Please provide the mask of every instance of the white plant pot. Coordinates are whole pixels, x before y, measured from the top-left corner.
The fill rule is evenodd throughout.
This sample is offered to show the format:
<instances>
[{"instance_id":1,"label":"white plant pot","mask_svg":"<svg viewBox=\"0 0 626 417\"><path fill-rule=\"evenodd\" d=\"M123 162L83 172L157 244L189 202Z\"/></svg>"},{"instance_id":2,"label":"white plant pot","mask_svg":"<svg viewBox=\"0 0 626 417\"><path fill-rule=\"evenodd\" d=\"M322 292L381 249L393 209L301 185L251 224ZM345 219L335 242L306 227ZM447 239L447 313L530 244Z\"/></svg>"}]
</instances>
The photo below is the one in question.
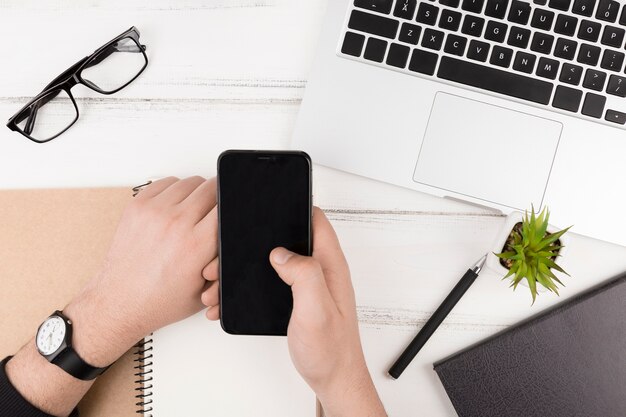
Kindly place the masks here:
<instances>
[{"instance_id":1,"label":"white plant pot","mask_svg":"<svg viewBox=\"0 0 626 417\"><path fill-rule=\"evenodd\" d=\"M503 277L510 271L500 264L500 259L493 253L501 253L505 243L513 228L516 224L522 222L525 214L519 211L514 211L508 215L504 224L497 236L492 247L492 251L487 257L486 267L496 273L498 276ZM556 260L557 265L567 249L569 238L566 233L559 239L563 247L560 249L559 254ZM547 230L548 232L553 233L562 229L549 224ZM541 293L549 291L546 288L537 283L537 291ZM529 284L525 278L519 283L527 288ZM558 271L552 271L560 280L563 274Z\"/></svg>"}]
</instances>

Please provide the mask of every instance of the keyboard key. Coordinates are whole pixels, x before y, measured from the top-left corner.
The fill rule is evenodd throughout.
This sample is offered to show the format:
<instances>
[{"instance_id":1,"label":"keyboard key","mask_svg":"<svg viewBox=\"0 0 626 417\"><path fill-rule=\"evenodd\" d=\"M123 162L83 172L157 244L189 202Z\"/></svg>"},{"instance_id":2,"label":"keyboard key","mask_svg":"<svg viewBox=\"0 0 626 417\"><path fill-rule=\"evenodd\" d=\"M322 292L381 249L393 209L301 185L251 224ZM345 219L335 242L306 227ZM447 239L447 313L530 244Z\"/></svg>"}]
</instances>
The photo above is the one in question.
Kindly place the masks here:
<instances>
[{"instance_id":1,"label":"keyboard key","mask_svg":"<svg viewBox=\"0 0 626 417\"><path fill-rule=\"evenodd\" d=\"M598 62L600 57L601 49L598 47L587 44L581 44L578 55L577 60L578 62L592 66L596 66Z\"/></svg>"},{"instance_id":2,"label":"keyboard key","mask_svg":"<svg viewBox=\"0 0 626 417\"><path fill-rule=\"evenodd\" d=\"M530 16L531 8L529 3L517 0L514 0L511 5L511 7L508 16L508 20L511 22L523 25L525 25L528 23Z\"/></svg>"},{"instance_id":3,"label":"keyboard key","mask_svg":"<svg viewBox=\"0 0 626 417\"><path fill-rule=\"evenodd\" d=\"M571 3L571 0L550 0L549 3L549 7L552 8L563 11L568 11Z\"/></svg>"},{"instance_id":4,"label":"keyboard key","mask_svg":"<svg viewBox=\"0 0 626 417\"><path fill-rule=\"evenodd\" d=\"M535 32L531 45L531 50L541 53L546 54L550 54L554 41L554 37L550 35L543 33L539 32Z\"/></svg>"},{"instance_id":5,"label":"keyboard key","mask_svg":"<svg viewBox=\"0 0 626 417\"><path fill-rule=\"evenodd\" d=\"M403 42L409 43L413 45L417 45L419 37L421 33L421 27L408 23L404 23L401 28L399 36L399 40Z\"/></svg>"},{"instance_id":6,"label":"keyboard key","mask_svg":"<svg viewBox=\"0 0 626 417\"><path fill-rule=\"evenodd\" d=\"M511 62L513 54L513 49L506 48L499 46L494 46L490 59L490 63L497 66L508 68Z\"/></svg>"},{"instance_id":7,"label":"keyboard key","mask_svg":"<svg viewBox=\"0 0 626 417\"><path fill-rule=\"evenodd\" d=\"M499 19L503 19L505 15L509 0L487 0L487 4L485 9L484 14L490 17L498 18Z\"/></svg>"},{"instance_id":8,"label":"keyboard key","mask_svg":"<svg viewBox=\"0 0 626 417\"><path fill-rule=\"evenodd\" d=\"M581 80L583 72L583 68L579 66L567 63L564 63L561 72L559 79L561 82L573 85L578 85Z\"/></svg>"},{"instance_id":9,"label":"keyboard key","mask_svg":"<svg viewBox=\"0 0 626 417\"><path fill-rule=\"evenodd\" d=\"M344 38L344 43L343 41L341 52L345 54L354 56L359 57L361 54L365 39L365 35L358 34L351 32L347 32Z\"/></svg>"},{"instance_id":10,"label":"keyboard key","mask_svg":"<svg viewBox=\"0 0 626 417\"><path fill-rule=\"evenodd\" d=\"M443 56L441 60L437 76L443 79L521 99L547 105L549 103L553 88L553 84L545 81L493 68L446 56Z\"/></svg>"},{"instance_id":11,"label":"keyboard key","mask_svg":"<svg viewBox=\"0 0 626 417\"><path fill-rule=\"evenodd\" d=\"M621 48L623 44L624 40L624 36L626 31L623 29L606 25L601 40L602 44L610 46L617 48Z\"/></svg>"},{"instance_id":12,"label":"keyboard key","mask_svg":"<svg viewBox=\"0 0 626 417\"><path fill-rule=\"evenodd\" d=\"M390 13L393 1L394 0L355 0L353 4L357 7L375 11L386 14Z\"/></svg>"},{"instance_id":13,"label":"keyboard key","mask_svg":"<svg viewBox=\"0 0 626 417\"><path fill-rule=\"evenodd\" d=\"M399 24L400 23L396 20L356 10L353 10L348 25L350 29L356 30L388 38L395 39Z\"/></svg>"},{"instance_id":14,"label":"keyboard key","mask_svg":"<svg viewBox=\"0 0 626 417\"><path fill-rule=\"evenodd\" d=\"M596 70L592 69L588 69L585 74L585 77L583 81L583 87L597 91L602 91L606 80L607 74L601 71Z\"/></svg>"},{"instance_id":15,"label":"keyboard key","mask_svg":"<svg viewBox=\"0 0 626 417\"><path fill-rule=\"evenodd\" d=\"M410 51L410 47L394 43L392 43L389 49L386 61L388 65L400 68L405 68L408 58Z\"/></svg>"},{"instance_id":16,"label":"keyboard key","mask_svg":"<svg viewBox=\"0 0 626 417\"><path fill-rule=\"evenodd\" d=\"M488 21L484 37L489 40L502 43L505 40L507 28L506 24L494 21Z\"/></svg>"},{"instance_id":17,"label":"keyboard key","mask_svg":"<svg viewBox=\"0 0 626 417\"><path fill-rule=\"evenodd\" d=\"M459 6L460 2L460 0L439 0L439 3L446 6L453 7L455 8Z\"/></svg>"},{"instance_id":18,"label":"keyboard key","mask_svg":"<svg viewBox=\"0 0 626 417\"><path fill-rule=\"evenodd\" d=\"M445 29L453 31L457 31L459 28L461 22L462 16L460 12L459 12L446 9L442 11L441 16L439 22L439 27Z\"/></svg>"},{"instance_id":19,"label":"keyboard key","mask_svg":"<svg viewBox=\"0 0 626 417\"><path fill-rule=\"evenodd\" d=\"M540 29L548 31L550 30L554 19L555 13L551 11L538 8L536 8L533 15L531 22L531 26Z\"/></svg>"},{"instance_id":20,"label":"keyboard key","mask_svg":"<svg viewBox=\"0 0 626 417\"><path fill-rule=\"evenodd\" d=\"M550 79L554 80L558 74L559 66L559 62L555 60L543 57L541 57L537 66L536 75L541 77Z\"/></svg>"},{"instance_id":21,"label":"keyboard key","mask_svg":"<svg viewBox=\"0 0 626 417\"><path fill-rule=\"evenodd\" d=\"M619 22L622 25L626 26L626 5L623 6L621 16Z\"/></svg>"},{"instance_id":22,"label":"keyboard key","mask_svg":"<svg viewBox=\"0 0 626 417\"><path fill-rule=\"evenodd\" d=\"M487 43L475 40L471 40L467 55L468 58L474 60L482 62L486 62L489 52L491 46Z\"/></svg>"},{"instance_id":23,"label":"keyboard key","mask_svg":"<svg viewBox=\"0 0 626 417\"><path fill-rule=\"evenodd\" d=\"M605 120L623 125L626 124L626 113L621 112L613 110L607 110L606 117L605 115Z\"/></svg>"},{"instance_id":24,"label":"keyboard key","mask_svg":"<svg viewBox=\"0 0 626 417\"><path fill-rule=\"evenodd\" d=\"M618 16L620 7L620 2L613 0L599 0L599 2L595 17L599 20L610 22L615 22Z\"/></svg>"},{"instance_id":25,"label":"keyboard key","mask_svg":"<svg viewBox=\"0 0 626 417\"><path fill-rule=\"evenodd\" d=\"M437 64L438 58L437 54L417 49L414 49L411 58L409 65L409 70L420 73L428 75L433 75Z\"/></svg>"},{"instance_id":26,"label":"keyboard key","mask_svg":"<svg viewBox=\"0 0 626 417\"><path fill-rule=\"evenodd\" d=\"M481 13L484 2L484 0L463 0L463 2L461 8L466 11L476 13Z\"/></svg>"},{"instance_id":27,"label":"keyboard key","mask_svg":"<svg viewBox=\"0 0 626 417\"><path fill-rule=\"evenodd\" d=\"M387 42L376 38L369 38L367 42L366 49L365 48L364 58L372 61L379 62L383 61L387 46Z\"/></svg>"},{"instance_id":28,"label":"keyboard key","mask_svg":"<svg viewBox=\"0 0 626 417\"><path fill-rule=\"evenodd\" d=\"M591 17L597 0L575 0L572 10L573 13L584 16Z\"/></svg>"},{"instance_id":29,"label":"keyboard key","mask_svg":"<svg viewBox=\"0 0 626 417\"><path fill-rule=\"evenodd\" d=\"M437 21L439 10L438 8L430 4L423 2L421 2L418 8L416 19L418 22L430 25L435 25Z\"/></svg>"},{"instance_id":30,"label":"keyboard key","mask_svg":"<svg viewBox=\"0 0 626 417\"><path fill-rule=\"evenodd\" d=\"M578 33L578 38L594 42L598 40L601 28L601 23L594 22L587 20L582 20Z\"/></svg>"},{"instance_id":31,"label":"keyboard key","mask_svg":"<svg viewBox=\"0 0 626 417\"><path fill-rule=\"evenodd\" d=\"M568 36L573 36L575 33L576 27L578 23L578 19L577 18L561 14L557 18L554 30L556 33Z\"/></svg>"},{"instance_id":32,"label":"keyboard key","mask_svg":"<svg viewBox=\"0 0 626 417\"><path fill-rule=\"evenodd\" d=\"M625 56L624 53L606 49L604 52L603 57L601 63L601 67L608 70L615 71L622 71Z\"/></svg>"},{"instance_id":33,"label":"keyboard key","mask_svg":"<svg viewBox=\"0 0 626 417\"><path fill-rule=\"evenodd\" d=\"M421 45L426 48L436 50L440 50L443 43L444 32L439 31L428 28L424 30L424 35L422 40Z\"/></svg>"},{"instance_id":34,"label":"keyboard key","mask_svg":"<svg viewBox=\"0 0 626 417\"><path fill-rule=\"evenodd\" d=\"M412 20L414 15L417 3L417 0L398 0L395 7L394 12L394 16L405 19Z\"/></svg>"},{"instance_id":35,"label":"keyboard key","mask_svg":"<svg viewBox=\"0 0 626 417\"><path fill-rule=\"evenodd\" d=\"M610 94L618 96L623 98L626 97L626 77L623 77L615 75L611 75L608 83L606 92Z\"/></svg>"},{"instance_id":36,"label":"keyboard key","mask_svg":"<svg viewBox=\"0 0 626 417\"><path fill-rule=\"evenodd\" d=\"M552 104L553 107L565 110L572 112L578 112L582 98L583 93L579 90L564 86L559 85L556 89L554 98Z\"/></svg>"},{"instance_id":37,"label":"keyboard key","mask_svg":"<svg viewBox=\"0 0 626 417\"><path fill-rule=\"evenodd\" d=\"M519 51L521 52L517 52L514 62L513 67L514 70L530 74L533 72L534 67L536 60L536 56L531 54Z\"/></svg>"},{"instance_id":38,"label":"keyboard key","mask_svg":"<svg viewBox=\"0 0 626 417\"><path fill-rule=\"evenodd\" d=\"M519 27L513 26L510 31L507 42L509 45L514 46L521 48L527 48L530 38L530 34L531 34L530 30L524 29Z\"/></svg>"},{"instance_id":39,"label":"keyboard key","mask_svg":"<svg viewBox=\"0 0 626 417\"><path fill-rule=\"evenodd\" d=\"M559 38L556 43L554 54L557 57L566 59L573 60L575 56L577 47L577 43L572 40L563 38Z\"/></svg>"},{"instance_id":40,"label":"keyboard key","mask_svg":"<svg viewBox=\"0 0 626 417\"><path fill-rule=\"evenodd\" d=\"M547 0L533 0L533 3L539 5L545 6L547 4Z\"/></svg>"},{"instance_id":41,"label":"keyboard key","mask_svg":"<svg viewBox=\"0 0 626 417\"><path fill-rule=\"evenodd\" d=\"M482 30L485 22L482 18L475 16L470 15L466 15L464 19L462 29L462 33L472 36L479 37L482 35Z\"/></svg>"},{"instance_id":42,"label":"keyboard key","mask_svg":"<svg viewBox=\"0 0 626 417\"><path fill-rule=\"evenodd\" d=\"M587 116L597 118L601 118L604 112L604 107L606 103L606 98L607 97L591 93L587 93L582 107L581 113Z\"/></svg>"},{"instance_id":43,"label":"keyboard key","mask_svg":"<svg viewBox=\"0 0 626 417\"><path fill-rule=\"evenodd\" d=\"M445 43L444 50L447 53L453 54L459 56L464 56L465 48L467 43L467 39L458 35L450 34L447 38Z\"/></svg>"}]
</instances>

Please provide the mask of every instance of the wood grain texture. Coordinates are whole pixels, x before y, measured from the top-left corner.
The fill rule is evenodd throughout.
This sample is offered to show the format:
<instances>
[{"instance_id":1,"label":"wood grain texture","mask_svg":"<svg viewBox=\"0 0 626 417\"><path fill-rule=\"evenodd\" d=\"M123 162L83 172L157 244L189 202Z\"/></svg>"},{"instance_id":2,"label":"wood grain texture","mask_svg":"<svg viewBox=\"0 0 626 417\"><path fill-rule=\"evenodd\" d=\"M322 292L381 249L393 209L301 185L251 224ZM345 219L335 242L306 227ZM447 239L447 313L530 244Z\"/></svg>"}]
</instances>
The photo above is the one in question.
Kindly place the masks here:
<instances>
[{"instance_id":1,"label":"wood grain texture","mask_svg":"<svg viewBox=\"0 0 626 417\"><path fill-rule=\"evenodd\" d=\"M287 149L314 54L326 5L324 0L117 0L84 2L67 0L0 0L0 44L4 58L0 73L0 116L7 118L60 72L133 24L139 28L151 62L143 75L126 89L113 96L101 96L79 85L74 91L81 113L80 120L62 137L46 145L34 144L0 127L0 188L132 185L159 176L215 175L215 160L223 150L231 148ZM427 195L319 166L314 167L314 202L325 210L338 234L351 267L365 352L373 375L390 415L454 416L454 411L432 369L432 363L560 300L545 293L532 308L525 287L514 292L491 271L484 272L398 382L385 377L386 370L471 263L488 250L505 219L490 210ZM561 296L566 298L626 268L626 249L575 236L563 266L572 274ZM208 381L208 389L219 389Z\"/></svg>"}]
</instances>

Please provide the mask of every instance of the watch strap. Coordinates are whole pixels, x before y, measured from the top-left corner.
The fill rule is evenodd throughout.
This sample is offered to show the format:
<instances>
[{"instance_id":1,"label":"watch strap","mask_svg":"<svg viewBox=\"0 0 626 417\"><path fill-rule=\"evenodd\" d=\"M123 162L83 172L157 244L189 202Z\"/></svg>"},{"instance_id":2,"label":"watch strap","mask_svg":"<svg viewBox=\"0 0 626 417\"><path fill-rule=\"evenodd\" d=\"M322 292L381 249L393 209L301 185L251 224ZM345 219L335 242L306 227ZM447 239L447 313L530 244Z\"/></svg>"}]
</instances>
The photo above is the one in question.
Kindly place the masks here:
<instances>
[{"instance_id":1,"label":"watch strap","mask_svg":"<svg viewBox=\"0 0 626 417\"><path fill-rule=\"evenodd\" d=\"M88 381L94 379L106 371L109 367L99 368L90 365L82 359L72 347L68 346L50 362L58 366L72 376L78 379Z\"/></svg>"}]
</instances>

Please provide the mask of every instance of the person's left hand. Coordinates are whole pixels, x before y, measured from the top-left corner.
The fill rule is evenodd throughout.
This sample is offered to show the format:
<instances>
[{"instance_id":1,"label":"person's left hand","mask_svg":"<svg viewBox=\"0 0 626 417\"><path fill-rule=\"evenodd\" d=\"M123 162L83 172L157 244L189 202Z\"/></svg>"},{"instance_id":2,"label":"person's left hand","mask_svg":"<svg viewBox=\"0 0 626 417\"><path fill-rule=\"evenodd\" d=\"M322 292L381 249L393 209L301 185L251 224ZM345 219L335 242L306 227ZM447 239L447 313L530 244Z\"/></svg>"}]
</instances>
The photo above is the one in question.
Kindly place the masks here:
<instances>
[{"instance_id":1,"label":"person's left hand","mask_svg":"<svg viewBox=\"0 0 626 417\"><path fill-rule=\"evenodd\" d=\"M78 297L63 310L74 323L74 347L81 357L93 366L105 366L114 361L143 337L157 329L190 316L203 308L200 297L208 305L218 305L218 284L210 271L216 270L217 254L216 182L214 178L207 180L201 177L193 177L181 180L170 176L155 182L143 189L125 209L103 266ZM206 271L208 282L202 275Z\"/></svg>"}]
</instances>

